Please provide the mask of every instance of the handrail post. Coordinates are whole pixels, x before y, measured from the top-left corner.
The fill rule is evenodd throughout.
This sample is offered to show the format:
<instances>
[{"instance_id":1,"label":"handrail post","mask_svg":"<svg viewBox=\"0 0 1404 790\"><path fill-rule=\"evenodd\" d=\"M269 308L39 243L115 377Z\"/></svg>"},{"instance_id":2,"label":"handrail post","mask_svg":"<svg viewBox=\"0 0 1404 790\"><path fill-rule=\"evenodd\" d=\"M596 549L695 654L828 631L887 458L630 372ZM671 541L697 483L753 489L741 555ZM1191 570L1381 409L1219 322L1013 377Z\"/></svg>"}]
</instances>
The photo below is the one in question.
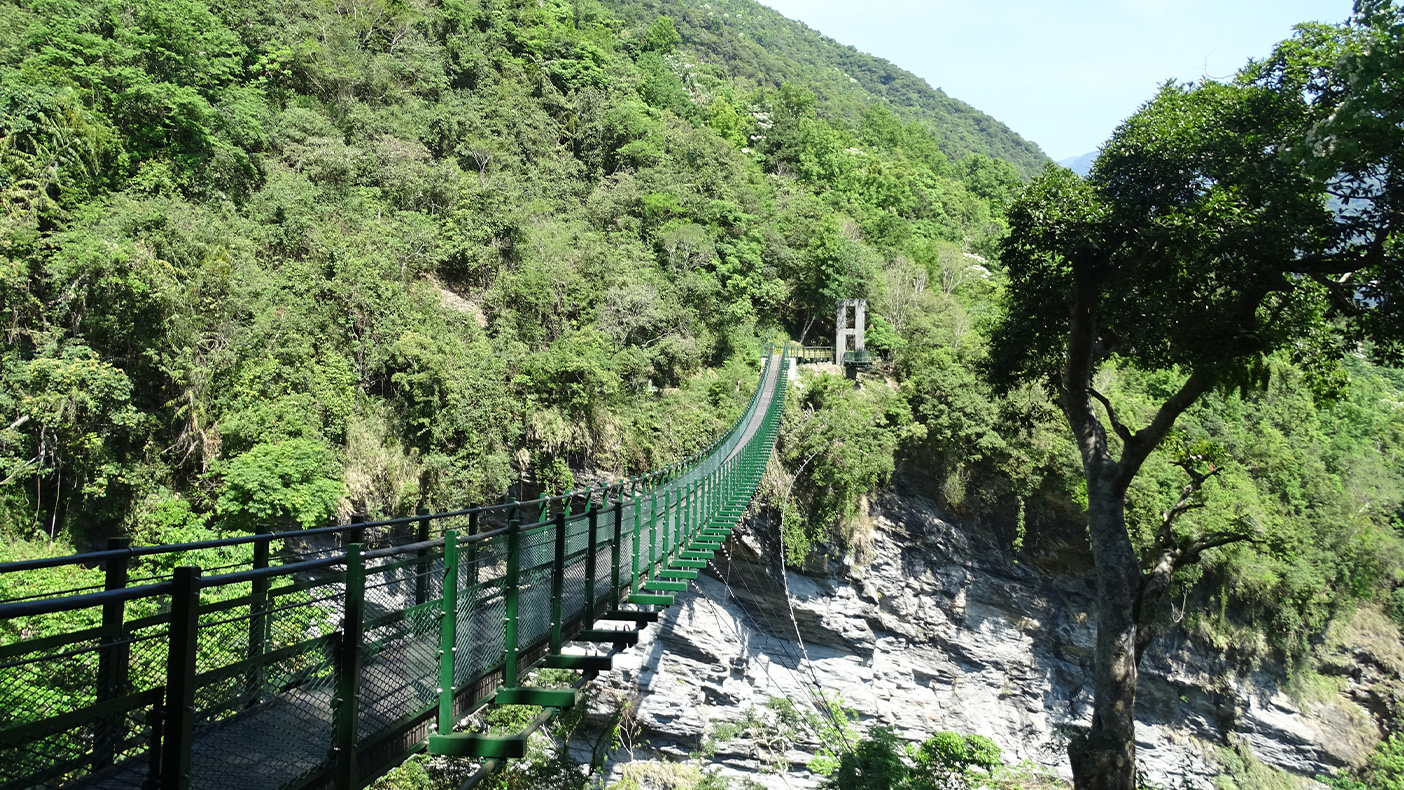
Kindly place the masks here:
<instances>
[{"instance_id":1,"label":"handrail post","mask_svg":"<svg viewBox=\"0 0 1404 790\"><path fill-rule=\"evenodd\" d=\"M595 593L597 569L598 539L598 510L591 501L586 515L588 532L587 539L587 552L585 572L585 599L584 618L582 627L587 629L593 627L595 616ZM602 499L607 503L608 493L606 488L602 493Z\"/></svg>"},{"instance_id":2,"label":"handrail post","mask_svg":"<svg viewBox=\"0 0 1404 790\"><path fill-rule=\"evenodd\" d=\"M689 540L695 536L697 525L697 520L700 510L702 479L693 479L687 513L687 527L684 538L679 542L680 546L685 548Z\"/></svg>"},{"instance_id":3,"label":"handrail post","mask_svg":"<svg viewBox=\"0 0 1404 790\"><path fill-rule=\"evenodd\" d=\"M610 597L612 608L617 609L621 602L620 571L622 547L622 516L624 493L622 484L617 495L617 500L613 508L613 540L611 550L611 593Z\"/></svg>"},{"instance_id":4,"label":"handrail post","mask_svg":"<svg viewBox=\"0 0 1404 790\"><path fill-rule=\"evenodd\" d=\"M671 497L672 489L667 487L664 491L664 503L662 513L662 546L665 552L668 542ZM660 556L658 537L656 530L651 537L651 547L648 574L650 580L655 578L656 566Z\"/></svg>"},{"instance_id":5,"label":"handrail post","mask_svg":"<svg viewBox=\"0 0 1404 790\"><path fill-rule=\"evenodd\" d=\"M362 553L366 547L361 543L353 543L347 549L343 618L340 640L337 651L335 694L332 701L334 729L334 763L333 784L336 790L355 790L358 784L358 766L357 743L364 621L365 567Z\"/></svg>"},{"instance_id":6,"label":"handrail post","mask_svg":"<svg viewBox=\"0 0 1404 790\"><path fill-rule=\"evenodd\" d=\"M360 526L367 520L365 514L354 514L350 516L350 522L351 528L347 530L346 534L348 539L347 544L365 544L364 527Z\"/></svg>"},{"instance_id":7,"label":"handrail post","mask_svg":"<svg viewBox=\"0 0 1404 790\"><path fill-rule=\"evenodd\" d=\"M564 576L567 541L567 512L563 509L555 517L555 554L552 566L551 589L551 622L550 649L552 653L559 653L563 644L563 612Z\"/></svg>"},{"instance_id":8,"label":"handrail post","mask_svg":"<svg viewBox=\"0 0 1404 790\"><path fill-rule=\"evenodd\" d=\"M686 528L686 523L691 484L683 481L678 488L678 495L675 508L676 512L674 530L671 536L671 542L663 559L665 564L677 549L684 539Z\"/></svg>"},{"instance_id":9,"label":"handrail post","mask_svg":"<svg viewBox=\"0 0 1404 790\"><path fill-rule=\"evenodd\" d=\"M429 549L422 548L417 551L418 562L416 564L415 604L419 605L428 602L429 575L431 567L429 558L431 553ZM417 508L416 515L420 517L416 524L416 542L428 542L430 533L430 511L428 507L421 506Z\"/></svg>"},{"instance_id":10,"label":"handrail post","mask_svg":"<svg viewBox=\"0 0 1404 790\"><path fill-rule=\"evenodd\" d=\"M246 676L246 706L256 705L262 695L265 681L265 668L262 660L266 652L269 626L268 601L272 579L266 576L252 580L250 598L250 618L248 636L250 668ZM253 546L253 569L267 568L270 562L271 542L274 536L272 532L263 532Z\"/></svg>"},{"instance_id":11,"label":"handrail post","mask_svg":"<svg viewBox=\"0 0 1404 790\"><path fill-rule=\"evenodd\" d=\"M458 594L459 548L457 530L445 531L444 556L444 583L440 611L439 674L437 732L441 735L452 734L455 722L453 703L456 657Z\"/></svg>"},{"instance_id":12,"label":"handrail post","mask_svg":"<svg viewBox=\"0 0 1404 790\"><path fill-rule=\"evenodd\" d=\"M633 496L633 512L634 516L632 550L632 572L630 578L630 593L638 593L638 580L640 572L641 536L642 530L641 497L637 491Z\"/></svg>"},{"instance_id":13,"label":"handrail post","mask_svg":"<svg viewBox=\"0 0 1404 790\"><path fill-rule=\"evenodd\" d=\"M514 503L508 514L506 573L504 580L505 625L504 634L504 687L515 688L518 684L518 623L520 568L520 524L517 507Z\"/></svg>"},{"instance_id":14,"label":"handrail post","mask_svg":"<svg viewBox=\"0 0 1404 790\"><path fill-rule=\"evenodd\" d=\"M129 691L130 645L125 639L124 628L125 601L104 603L102 610L102 635L98 655L96 699L100 702L117 698ZM123 739L125 718L119 713L103 718L98 724L93 751L92 769L98 770L113 763L118 743ZM109 591L126 588L128 580L128 556L108 558L104 563L104 590ZM131 543L127 537L109 538L107 546L108 551L127 549Z\"/></svg>"},{"instance_id":15,"label":"handrail post","mask_svg":"<svg viewBox=\"0 0 1404 790\"><path fill-rule=\"evenodd\" d=\"M719 463L713 470L709 476L707 506L707 521L710 521L719 508L719 500L720 484L722 476L722 465Z\"/></svg>"},{"instance_id":16,"label":"handrail post","mask_svg":"<svg viewBox=\"0 0 1404 790\"><path fill-rule=\"evenodd\" d=\"M192 756L197 653L198 647L198 619L201 568L182 565L174 570L169 632L169 641L160 787L164 790L189 790Z\"/></svg>"},{"instance_id":17,"label":"handrail post","mask_svg":"<svg viewBox=\"0 0 1404 790\"><path fill-rule=\"evenodd\" d=\"M657 506L658 500L656 491L651 494L649 532L648 556L643 568L642 576L652 579L652 567L657 551L658 527L658 510Z\"/></svg>"}]
</instances>

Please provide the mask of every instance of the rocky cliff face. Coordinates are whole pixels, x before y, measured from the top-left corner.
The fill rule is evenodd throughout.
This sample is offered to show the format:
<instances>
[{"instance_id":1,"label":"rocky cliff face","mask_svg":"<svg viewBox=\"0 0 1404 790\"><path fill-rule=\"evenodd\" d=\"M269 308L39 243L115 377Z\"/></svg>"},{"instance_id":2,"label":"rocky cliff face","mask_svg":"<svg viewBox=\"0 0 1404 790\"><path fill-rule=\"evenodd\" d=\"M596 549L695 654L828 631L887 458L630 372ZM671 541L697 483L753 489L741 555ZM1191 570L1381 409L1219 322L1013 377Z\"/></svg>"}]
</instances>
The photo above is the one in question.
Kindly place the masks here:
<instances>
[{"instance_id":1,"label":"rocky cliff face","mask_svg":"<svg viewBox=\"0 0 1404 790\"><path fill-rule=\"evenodd\" d=\"M916 499L889 497L873 505L874 536L871 561L810 576L788 573L783 578L760 558L777 556L759 537L774 530L757 528L729 542L726 556L647 632L642 643L616 660L616 670L601 680L636 699L639 732L626 759L681 759L707 746L724 773L745 775L767 787L802 788L818 783L804 768L817 745L767 704L774 698L790 699L800 712L810 710L818 690L837 695L860 715L860 728L881 723L914 740L943 729L989 736L1011 761L1028 761L1066 778L1065 733L1090 717L1091 580L1050 575L1014 561L991 535L953 525ZM1374 740L1374 723L1343 696L1307 706L1293 701L1266 675L1244 678L1229 674L1223 659L1170 634L1153 646L1143 667L1139 704L1138 751L1147 779L1162 786L1210 787L1223 745L1234 743L1263 762L1304 779L1362 759Z\"/></svg>"}]
</instances>

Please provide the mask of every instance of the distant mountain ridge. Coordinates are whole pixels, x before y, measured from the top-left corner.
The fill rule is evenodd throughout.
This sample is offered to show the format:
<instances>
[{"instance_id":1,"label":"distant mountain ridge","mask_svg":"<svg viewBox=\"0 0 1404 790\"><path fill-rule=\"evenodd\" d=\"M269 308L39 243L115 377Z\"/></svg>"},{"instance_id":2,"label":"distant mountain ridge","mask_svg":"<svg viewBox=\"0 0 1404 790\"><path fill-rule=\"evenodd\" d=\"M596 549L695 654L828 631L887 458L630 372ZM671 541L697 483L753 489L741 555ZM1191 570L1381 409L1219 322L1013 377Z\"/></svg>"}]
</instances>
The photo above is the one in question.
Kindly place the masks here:
<instances>
[{"instance_id":1,"label":"distant mountain ridge","mask_svg":"<svg viewBox=\"0 0 1404 790\"><path fill-rule=\"evenodd\" d=\"M928 84L925 80L879 57L858 51L752 0L704 0L701 4L684 0L611 0L607 6L632 22L643 22L657 15L671 16L682 38L681 50L696 53L702 61L723 67L731 76L774 87L790 81L814 92L821 117L856 124L864 107L878 100L885 103L904 119L921 123L932 132L944 152L955 161L977 152L1011 162L1024 177L1032 176L1052 160L1034 143L1025 139L998 120Z\"/></svg>"},{"instance_id":2,"label":"distant mountain ridge","mask_svg":"<svg viewBox=\"0 0 1404 790\"><path fill-rule=\"evenodd\" d=\"M1100 152L1098 149L1088 153L1072 157L1059 161L1058 164L1071 170L1081 176L1086 177L1089 173L1092 166Z\"/></svg>"}]
</instances>

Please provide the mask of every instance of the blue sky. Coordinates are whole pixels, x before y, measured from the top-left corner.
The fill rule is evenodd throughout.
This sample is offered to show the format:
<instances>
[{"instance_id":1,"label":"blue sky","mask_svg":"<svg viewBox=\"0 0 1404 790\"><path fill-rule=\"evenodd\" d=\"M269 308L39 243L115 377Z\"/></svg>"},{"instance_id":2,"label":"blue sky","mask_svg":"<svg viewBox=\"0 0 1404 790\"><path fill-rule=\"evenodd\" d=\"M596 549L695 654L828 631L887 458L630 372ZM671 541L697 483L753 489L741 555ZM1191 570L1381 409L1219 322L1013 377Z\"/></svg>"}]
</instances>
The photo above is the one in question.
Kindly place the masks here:
<instances>
[{"instance_id":1,"label":"blue sky","mask_svg":"<svg viewBox=\"0 0 1404 790\"><path fill-rule=\"evenodd\" d=\"M1342 22L1351 14L1350 0L1002 0L760 0L767 5L839 41L888 60L926 79L929 83L999 119L1059 160L1091 152L1166 79L1190 80L1231 75L1251 57L1263 57L1301 21Z\"/></svg>"}]
</instances>

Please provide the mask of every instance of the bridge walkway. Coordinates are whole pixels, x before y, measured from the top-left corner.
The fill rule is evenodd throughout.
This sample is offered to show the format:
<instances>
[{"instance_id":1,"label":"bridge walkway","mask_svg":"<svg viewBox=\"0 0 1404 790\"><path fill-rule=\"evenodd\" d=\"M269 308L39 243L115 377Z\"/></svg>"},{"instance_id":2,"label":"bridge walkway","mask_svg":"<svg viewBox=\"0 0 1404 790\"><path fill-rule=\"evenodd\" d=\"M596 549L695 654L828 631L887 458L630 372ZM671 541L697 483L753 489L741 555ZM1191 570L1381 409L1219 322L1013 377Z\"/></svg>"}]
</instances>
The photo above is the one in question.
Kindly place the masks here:
<instances>
[{"instance_id":1,"label":"bridge walkway","mask_svg":"<svg viewBox=\"0 0 1404 790\"><path fill-rule=\"evenodd\" d=\"M573 703L573 691L524 687L529 670L543 666L576 669L587 675L608 669L608 652L625 648L707 564L750 503L773 447L784 401L786 352L767 351L758 385L744 415L709 447L681 462L614 485L553 497L310 530L245 536L182 546L133 547L117 544L105 552L0 565L0 575L65 566L103 568L102 587L0 601L0 633L21 636L0 646L0 790L54 787L286 790L363 787L416 752L431 751L500 761L521 755L526 736L453 733L456 722L487 704L522 703L557 708ZM127 578L133 558L170 571L141 580Z\"/></svg>"}]
</instances>

